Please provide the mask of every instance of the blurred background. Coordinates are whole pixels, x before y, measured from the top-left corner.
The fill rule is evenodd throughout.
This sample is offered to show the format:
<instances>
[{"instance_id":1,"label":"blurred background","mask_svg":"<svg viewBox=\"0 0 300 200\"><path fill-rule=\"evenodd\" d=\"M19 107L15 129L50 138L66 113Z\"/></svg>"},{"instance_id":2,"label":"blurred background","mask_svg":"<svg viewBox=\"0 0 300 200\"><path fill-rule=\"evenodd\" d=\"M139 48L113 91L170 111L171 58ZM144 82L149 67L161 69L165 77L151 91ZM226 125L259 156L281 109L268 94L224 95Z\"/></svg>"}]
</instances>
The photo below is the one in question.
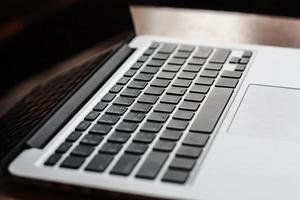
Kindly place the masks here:
<instances>
[{"instance_id":1,"label":"blurred background","mask_svg":"<svg viewBox=\"0 0 300 200\"><path fill-rule=\"evenodd\" d=\"M8 90L22 80L63 60L106 39L113 34L129 28L132 26L130 19L124 8L129 4L141 4L146 5L197 8L213 10L220 10L283 16L299 18L300 14L297 8L295 1L289 0L210 0L203 1L197 0L119 0L118 6L113 7L114 12L110 14L117 16L111 20L98 20L106 16L109 9L103 8L105 0L5 0L1 0L0 5L0 65L1 69L0 86L0 98L6 94ZM114 0L109 0L111 6L112 5ZM116 17L123 16L121 21ZM122 6L120 6L120 1L122 1Z\"/></svg>"}]
</instances>

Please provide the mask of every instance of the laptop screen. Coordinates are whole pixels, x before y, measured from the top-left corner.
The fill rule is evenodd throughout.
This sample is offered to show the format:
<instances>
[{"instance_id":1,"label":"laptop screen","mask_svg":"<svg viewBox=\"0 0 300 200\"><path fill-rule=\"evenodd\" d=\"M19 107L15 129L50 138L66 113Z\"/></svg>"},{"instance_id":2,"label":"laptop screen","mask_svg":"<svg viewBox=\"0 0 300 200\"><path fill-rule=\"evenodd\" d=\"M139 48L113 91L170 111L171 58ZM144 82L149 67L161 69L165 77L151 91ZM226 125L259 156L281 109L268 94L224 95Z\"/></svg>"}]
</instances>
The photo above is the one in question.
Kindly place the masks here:
<instances>
[{"instance_id":1,"label":"laptop screen","mask_svg":"<svg viewBox=\"0 0 300 200\"><path fill-rule=\"evenodd\" d=\"M129 33L133 31L133 26L128 5L125 1L112 0L108 1L100 0L79 1L73 0L60 1L52 0L43 1L44 6L40 6L40 1L32 0L30 4L22 5L23 1L17 0L10 0L10 3L6 2L0 2L0 11L5 5L10 12L5 12L0 20L0 58L1 67L0 80L1 94L0 99L11 88L15 86L20 86L22 81L50 68L54 65L63 61L83 51L98 45L117 35L124 33ZM99 56L94 60L88 63L63 73L39 87L37 87L9 110L4 115L0 117L0 160L10 152L18 143L22 139L32 131L57 109L64 100L74 93L81 83L85 81L100 66L99 64L109 53ZM0 113L9 107L5 101L0 101ZM19 8L13 6L24 6L24 10Z\"/></svg>"}]
</instances>

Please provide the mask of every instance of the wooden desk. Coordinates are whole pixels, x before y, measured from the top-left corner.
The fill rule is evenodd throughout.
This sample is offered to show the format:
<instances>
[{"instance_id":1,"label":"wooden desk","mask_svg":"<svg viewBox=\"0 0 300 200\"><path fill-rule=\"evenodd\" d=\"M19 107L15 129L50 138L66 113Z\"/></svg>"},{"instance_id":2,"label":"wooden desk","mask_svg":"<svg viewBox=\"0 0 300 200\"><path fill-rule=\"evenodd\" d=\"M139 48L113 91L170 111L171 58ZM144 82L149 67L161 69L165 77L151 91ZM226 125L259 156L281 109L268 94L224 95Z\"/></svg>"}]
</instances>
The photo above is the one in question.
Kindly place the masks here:
<instances>
[{"instance_id":1,"label":"wooden desk","mask_svg":"<svg viewBox=\"0 0 300 200\"><path fill-rule=\"evenodd\" d=\"M131 8L136 28L137 34L150 34L173 37L194 39L205 38L206 41L210 42L233 43L243 43L269 45L300 48L300 19L253 15L237 13L220 12L199 10L150 7L135 6ZM68 198L77 199L83 198L85 196L72 193L60 192L53 190L36 188L31 186L25 186L12 183L6 178L0 177L0 199L18 199L22 198L31 199L64 199ZM90 51L94 53L95 51ZM69 62L73 64L74 62Z\"/></svg>"}]
</instances>

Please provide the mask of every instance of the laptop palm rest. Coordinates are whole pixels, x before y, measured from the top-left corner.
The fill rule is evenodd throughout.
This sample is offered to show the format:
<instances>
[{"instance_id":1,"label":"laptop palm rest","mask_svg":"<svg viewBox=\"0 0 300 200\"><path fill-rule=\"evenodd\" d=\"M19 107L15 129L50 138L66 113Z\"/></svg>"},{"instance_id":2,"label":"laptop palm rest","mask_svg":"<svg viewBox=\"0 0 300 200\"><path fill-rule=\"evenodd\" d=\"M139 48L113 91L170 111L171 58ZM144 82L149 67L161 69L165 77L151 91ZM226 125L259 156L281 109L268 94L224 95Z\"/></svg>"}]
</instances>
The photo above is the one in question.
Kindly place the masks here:
<instances>
[{"instance_id":1,"label":"laptop palm rest","mask_svg":"<svg viewBox=\"0 0 300 200\"><path fill-rule=\"evenodd\" d=\"M299 104L300 100L300 89L286 88L273 86L255 85L254 84L249 86L230 126L228 133L258 137L289 140L300 140L300 135L299 131L300 127L300 108Z\"/></svg>"}]
</instances>

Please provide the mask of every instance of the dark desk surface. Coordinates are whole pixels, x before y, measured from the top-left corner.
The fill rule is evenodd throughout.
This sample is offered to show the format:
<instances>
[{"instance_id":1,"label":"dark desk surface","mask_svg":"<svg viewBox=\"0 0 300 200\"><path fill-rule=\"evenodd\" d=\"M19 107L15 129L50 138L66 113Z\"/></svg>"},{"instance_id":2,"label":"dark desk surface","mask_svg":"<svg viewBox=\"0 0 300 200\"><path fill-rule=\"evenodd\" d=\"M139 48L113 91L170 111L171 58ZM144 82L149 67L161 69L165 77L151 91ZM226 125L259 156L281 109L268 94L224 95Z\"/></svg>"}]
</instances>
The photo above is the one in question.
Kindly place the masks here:
<instances>
[{"instance_id":1,"label":"dark desk surface","mask_svg":"<svg viewBox=\"0 0 300 200\"><path fill-rule=\"evenodd\" d=\"M265 16L236 13L208 11L201 10L181 9L145 7L134 6L131 9L138 35L145 34L153 34L155 35L194 39L204 38L208 42L235 43L242 43L268 45L300 48L300 19ZM65 199L67 198L78 199L83 196L71 193L59 192L47 189L39 189L29 186L18 185L11 183L8 179L0 177L0 199ZM22 88L16 88L11 92L9 97L4 100L4 103L10 102L11 104L21 98L21 96L33 87L48 75L44 73L35 78L24 83ZM82 53L80 59L77 57L63 65L57 67L48 72L49 76L54 74L61 70L65 70L75 63L97 52L94 50Z\"/></svg>"}]
</instances>

